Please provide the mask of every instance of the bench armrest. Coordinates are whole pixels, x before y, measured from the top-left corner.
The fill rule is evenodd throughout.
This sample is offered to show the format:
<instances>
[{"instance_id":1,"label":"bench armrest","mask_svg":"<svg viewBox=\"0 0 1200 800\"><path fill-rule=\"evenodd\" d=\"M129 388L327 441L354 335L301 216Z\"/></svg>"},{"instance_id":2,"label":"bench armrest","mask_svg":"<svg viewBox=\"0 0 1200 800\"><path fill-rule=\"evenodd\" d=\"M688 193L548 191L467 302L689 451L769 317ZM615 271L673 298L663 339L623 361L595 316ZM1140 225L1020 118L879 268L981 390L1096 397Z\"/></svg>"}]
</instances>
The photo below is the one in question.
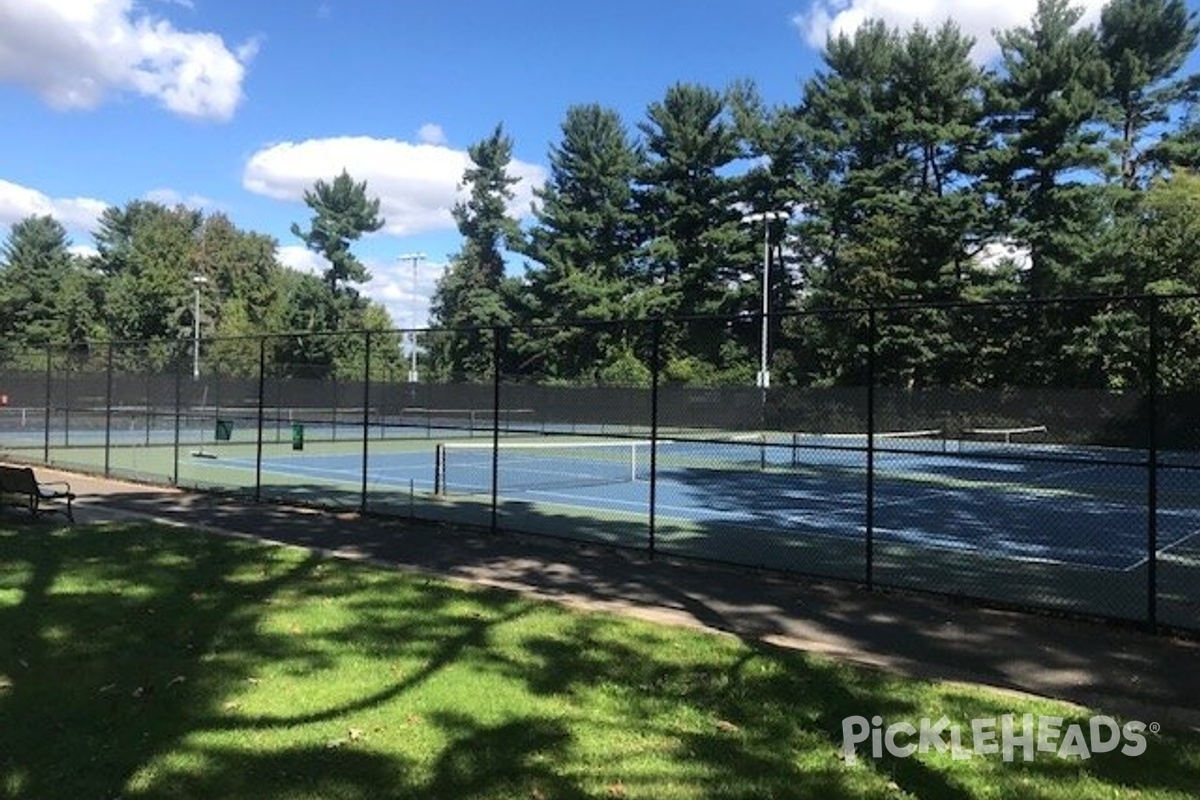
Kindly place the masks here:
<instances>
[{"instance_id":1,"label":"bench armrest","mask_svg":"<svg viewBox=\"0 0 1200 800\"><path fill-rule=\"evenodd\" d=\"M53 481L49 482L38 482L39 491L46 491L57 494L71 494L70 484L64 481ZM63 487L61 490L53 487Z\"/></svg>"}]
</instances>

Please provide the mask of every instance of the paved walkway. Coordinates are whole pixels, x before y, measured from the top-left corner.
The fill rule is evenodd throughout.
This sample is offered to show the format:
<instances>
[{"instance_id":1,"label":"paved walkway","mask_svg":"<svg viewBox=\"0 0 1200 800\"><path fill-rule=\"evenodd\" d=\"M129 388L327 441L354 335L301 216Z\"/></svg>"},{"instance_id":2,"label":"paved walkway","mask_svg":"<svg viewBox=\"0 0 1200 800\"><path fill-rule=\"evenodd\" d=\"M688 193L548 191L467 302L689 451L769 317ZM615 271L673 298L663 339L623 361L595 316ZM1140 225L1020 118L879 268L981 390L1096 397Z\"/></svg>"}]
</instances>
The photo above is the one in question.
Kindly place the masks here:
<instances>
[{"instance_id":1,"label":"paved walkway","mask_svg":"<svg viewBox=\"0 0 1200 800\"><path fill-rule=\"evenodd\" d=\"M323 550L334 554L496 586L581 607L603 609L674 624L702 627L919 677L976 683L1067 700L1147 721L1170 722L1200 730L1200 641L1164 638L1121 626L978 608L942 598L896 593L871 593L851 584L648 558L643 554L530 536L494 535L405 520L368 518L269 505L75 475L64 475L77 491L78 523L136 517L146 517ZM50 470L38 469L43 481L58 476Z\"/></svg>"}]
</instances>

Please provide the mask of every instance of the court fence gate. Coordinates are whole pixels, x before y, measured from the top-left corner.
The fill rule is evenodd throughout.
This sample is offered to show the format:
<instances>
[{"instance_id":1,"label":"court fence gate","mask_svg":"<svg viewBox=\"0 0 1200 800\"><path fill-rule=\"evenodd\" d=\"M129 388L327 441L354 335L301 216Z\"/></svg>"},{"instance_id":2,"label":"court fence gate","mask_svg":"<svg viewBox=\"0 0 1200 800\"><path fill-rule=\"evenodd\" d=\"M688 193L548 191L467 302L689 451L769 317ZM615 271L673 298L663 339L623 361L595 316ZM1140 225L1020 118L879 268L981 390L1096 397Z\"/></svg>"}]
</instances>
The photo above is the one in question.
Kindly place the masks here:
<instances>
[{"instance_id":1,"label":"court fence gate","mask_svg":"<svg viewBox=\"0 0 1200 800\"><path fill-rule=\"evenodd\" d=\"M195 489L241 492L257 501L282 501L580 540L680 557L978 599L984 603L1129 621L1160 629L1200 632L1200 296L1183 296L878 306L754 315L462 330L411 330L75 345L0 351L0 458ZM769 331L767 354L758 350L763 328Z\"/></svg>"}]
</instances>

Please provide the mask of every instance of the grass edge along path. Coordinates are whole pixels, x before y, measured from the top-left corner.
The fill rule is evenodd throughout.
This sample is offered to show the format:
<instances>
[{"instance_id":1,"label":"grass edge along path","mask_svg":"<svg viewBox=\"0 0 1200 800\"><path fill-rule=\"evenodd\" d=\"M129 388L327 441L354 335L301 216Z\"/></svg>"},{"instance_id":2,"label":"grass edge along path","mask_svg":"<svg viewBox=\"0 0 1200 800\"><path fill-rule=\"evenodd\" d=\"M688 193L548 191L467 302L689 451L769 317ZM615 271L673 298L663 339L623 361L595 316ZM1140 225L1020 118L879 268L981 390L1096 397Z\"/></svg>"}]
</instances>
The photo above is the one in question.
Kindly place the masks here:
<instances>
[{"instance_id":1,"label":"grass edge along path","mask_svg":"<svg viewBox=\"0 0 1200 800\"><path fill-rule=\"evenodd\" d=\"M143 523L65 527L0 523L0 798L419 798L644 798L1095 797L1186 798L1200 785L1200 735L1167 729L1148 735L1145 754L1095 753L1086 759L1039 752L1031 763L987 754L959 760L946 751L873 759L867 741L853 766L842 759L843 720L855 715L889 724L945 717L970 736L972 720L1029 714L1087 726L1092 713L1082 707L954 684L919 681L714 634L559 606L505 592L327 558L304 550Z\"/></svg>"}]
</instances>

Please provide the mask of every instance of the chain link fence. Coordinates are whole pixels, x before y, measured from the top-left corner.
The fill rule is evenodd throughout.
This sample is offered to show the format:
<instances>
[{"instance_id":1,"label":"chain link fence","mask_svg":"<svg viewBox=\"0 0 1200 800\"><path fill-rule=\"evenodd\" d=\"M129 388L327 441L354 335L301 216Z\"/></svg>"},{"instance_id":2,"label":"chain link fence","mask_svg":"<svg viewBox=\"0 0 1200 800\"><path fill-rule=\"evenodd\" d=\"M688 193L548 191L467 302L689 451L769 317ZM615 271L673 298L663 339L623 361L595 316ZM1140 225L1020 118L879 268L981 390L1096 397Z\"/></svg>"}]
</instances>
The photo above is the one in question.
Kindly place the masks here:
<instances>
[{"instance_id":1,"label":"chain link fence","mask_svg":"<svg viewBox=\"0 0 1200 800\"><path fill-rule=\"evenodd\" d=\"M276 501L552 536L683 557L988 601L1200 631L1200 297L1187 296L859 308L781 314L500 328L307 334L227 340L111 343L6 352L0 364L0 453L9 459Z\"/></svg>"}]
</instances>

